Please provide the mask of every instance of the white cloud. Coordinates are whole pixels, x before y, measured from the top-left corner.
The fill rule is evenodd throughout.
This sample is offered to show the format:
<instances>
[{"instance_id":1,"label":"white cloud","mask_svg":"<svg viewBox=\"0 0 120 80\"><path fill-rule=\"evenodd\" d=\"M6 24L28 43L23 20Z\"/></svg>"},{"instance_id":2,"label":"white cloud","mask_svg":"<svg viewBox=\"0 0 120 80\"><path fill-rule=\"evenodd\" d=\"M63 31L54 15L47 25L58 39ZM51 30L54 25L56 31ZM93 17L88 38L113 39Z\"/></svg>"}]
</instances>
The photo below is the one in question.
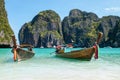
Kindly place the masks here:
<instances>
[{"instance_id":1,"label":"white cloud","mask_svg":"<svg viewBox=\"0 0 120 80\"><path fill-rule=\"evenodd\" d=\"M106 8L103 10L108 11L115 12L119 12L120 11L120 7L113 7L109 8Z\"/></svg>"}]
</instances>

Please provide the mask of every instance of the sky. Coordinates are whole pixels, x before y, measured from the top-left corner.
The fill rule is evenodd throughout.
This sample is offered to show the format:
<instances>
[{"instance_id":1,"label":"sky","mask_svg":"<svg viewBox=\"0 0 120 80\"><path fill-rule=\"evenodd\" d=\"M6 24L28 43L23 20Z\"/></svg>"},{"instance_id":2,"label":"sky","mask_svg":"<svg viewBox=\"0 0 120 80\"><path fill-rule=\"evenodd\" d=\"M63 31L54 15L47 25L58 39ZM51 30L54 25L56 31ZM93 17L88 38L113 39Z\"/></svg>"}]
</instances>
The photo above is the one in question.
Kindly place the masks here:
<instances>
[{"instance_id":1,"label":"sky","mask_svg":"<svg viewBox=\"0 0 120 80\"><path fill-rule=\"evenodd\" d=\"M82 11L91 12L92 12L98 15L99 18L102 18L100 17L111 15L120 16L120 0L5 0L5 8L7 12L9 23L11 27L14 32L17 39L18 39L18 33L24 23L31 21L34 17L36 15L40 12L46 10L53 10L57 13L58 13L61 18L62 21L64 18L64 17L69 15L70 10L74 9L78 9Z\"/></svg>"}]
</instances>

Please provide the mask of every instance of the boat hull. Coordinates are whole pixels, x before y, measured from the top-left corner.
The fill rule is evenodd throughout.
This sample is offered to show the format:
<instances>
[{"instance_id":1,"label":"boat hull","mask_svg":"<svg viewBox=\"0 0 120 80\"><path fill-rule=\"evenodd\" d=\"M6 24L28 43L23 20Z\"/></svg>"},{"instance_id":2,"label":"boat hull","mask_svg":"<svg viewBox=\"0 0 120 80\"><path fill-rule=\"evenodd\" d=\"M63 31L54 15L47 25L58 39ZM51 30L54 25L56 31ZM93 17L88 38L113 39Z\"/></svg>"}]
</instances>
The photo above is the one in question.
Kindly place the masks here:
<instances>
[{"instance_id":1,"label":"boat hull","mask_svg":"<svg viewBox=\"0 0 120 80\"><path fill-rule=\"evenodd\" d=\"M64 53L56 53L56 56L59 57L69 58L76 59L87 60L91 60L92 57L95 51L96 50L92 47L90 48L88 48L80 50L73 51Z\"/></svg>"},{"instance_id":2,"label":"boat hull","mask_svg":"<svg viewBox=\"0 0 120 80\"><path fill-rule=\"evenodd\" d=\"M36 54L31 51L27 51L20 48L17 48L16 53L17 51L17 55L18 61L25 60L31 58Z\"/></svg>"}]
</instances>

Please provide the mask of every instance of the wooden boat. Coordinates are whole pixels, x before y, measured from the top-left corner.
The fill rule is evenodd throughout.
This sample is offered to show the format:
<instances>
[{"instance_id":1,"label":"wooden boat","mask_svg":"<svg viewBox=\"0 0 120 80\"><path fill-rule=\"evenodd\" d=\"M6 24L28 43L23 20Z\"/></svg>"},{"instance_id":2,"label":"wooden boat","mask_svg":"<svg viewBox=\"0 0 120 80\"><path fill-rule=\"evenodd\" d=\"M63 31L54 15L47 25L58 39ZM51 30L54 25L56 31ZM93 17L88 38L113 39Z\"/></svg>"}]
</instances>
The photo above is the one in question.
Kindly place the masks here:
<instances>
[{"instance_id":1,"label":"wooden boat","mask_svg":"<svg viewBox=\"0 0 120 80\"><path fill-rule=\"evenodd\" d=\"M86 48L81 50L77 50L69 52L64 52L64 50L62 50L56 51L56 56L58 57L69 58L76 59L87 60L91 60L92 57L95 52L95 56L94 56L96 60L98 57L98 52L99 48L98 50L99 46L98 45L102 36L102 34L103 33L99 32L97 40L94 46L89 48Z\"/></svg>"},{"instance_id":2,"label":"wooden boat","mask_svg":"<svg viewBox=\"0 0 120 80\"><path fill-rule=\"evenodd\" d=\"M15 60L13 61L19 61L28 59L33 57L35 54L32 50L32 46L30 45L18 45L20 46L16 45L16 40L14 35L12 36L13 44L14 44L13 47L12 51L14 55L13 59ZM25 47L26 47L29 49L27 50L21 49Z\"/></svg>"}]
</instances>

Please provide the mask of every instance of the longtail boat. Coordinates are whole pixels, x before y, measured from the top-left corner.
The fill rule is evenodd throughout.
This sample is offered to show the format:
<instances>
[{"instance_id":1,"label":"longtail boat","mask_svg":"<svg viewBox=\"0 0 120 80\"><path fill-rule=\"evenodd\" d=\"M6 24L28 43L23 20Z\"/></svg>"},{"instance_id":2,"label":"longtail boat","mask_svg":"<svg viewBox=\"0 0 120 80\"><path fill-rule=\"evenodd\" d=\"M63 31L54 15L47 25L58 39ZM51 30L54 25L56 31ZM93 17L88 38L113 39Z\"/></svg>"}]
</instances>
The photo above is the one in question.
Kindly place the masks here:
<instances>
[{"instance_id":1,"label":"longtail boat","mask_svg":"<svg viewBox=\"0 0 120 80\"><path fill-rule=\"evenodd\" d=\"M18 45L17 46L16 41L14 34L12 37L13 42L13 46L12 51L14 56L13 57L14 61L19 61L28 59L33 57L35 54L32 50L32 46L30 45L24 44L26 45ZM28 49L29 50L25 50L22 48L27 47Z\"/></svg>"},{"instance_id":2,"label":"longtail boat","mask_svg":"<svg viewBox=\"0 0 120 80\"><path fill-rule=\"evenodd\" d=\"M64 52L64 50L61 50L59 46L57 51L56 49L56 55L57 57L70 58L75 59L86 60L90 61L94 53L95 53L94 58L97 59L98 59L98 52L99 48L98 50L99 46L100 45L98 45L102 36L103 33L101 32L99 32L97 40L95 44L95 45L92 46L92 47L79 50L77 50L69 52ZM60 49L60 50L59 51L59 49Z\"/></svg>"}]
</instances>

